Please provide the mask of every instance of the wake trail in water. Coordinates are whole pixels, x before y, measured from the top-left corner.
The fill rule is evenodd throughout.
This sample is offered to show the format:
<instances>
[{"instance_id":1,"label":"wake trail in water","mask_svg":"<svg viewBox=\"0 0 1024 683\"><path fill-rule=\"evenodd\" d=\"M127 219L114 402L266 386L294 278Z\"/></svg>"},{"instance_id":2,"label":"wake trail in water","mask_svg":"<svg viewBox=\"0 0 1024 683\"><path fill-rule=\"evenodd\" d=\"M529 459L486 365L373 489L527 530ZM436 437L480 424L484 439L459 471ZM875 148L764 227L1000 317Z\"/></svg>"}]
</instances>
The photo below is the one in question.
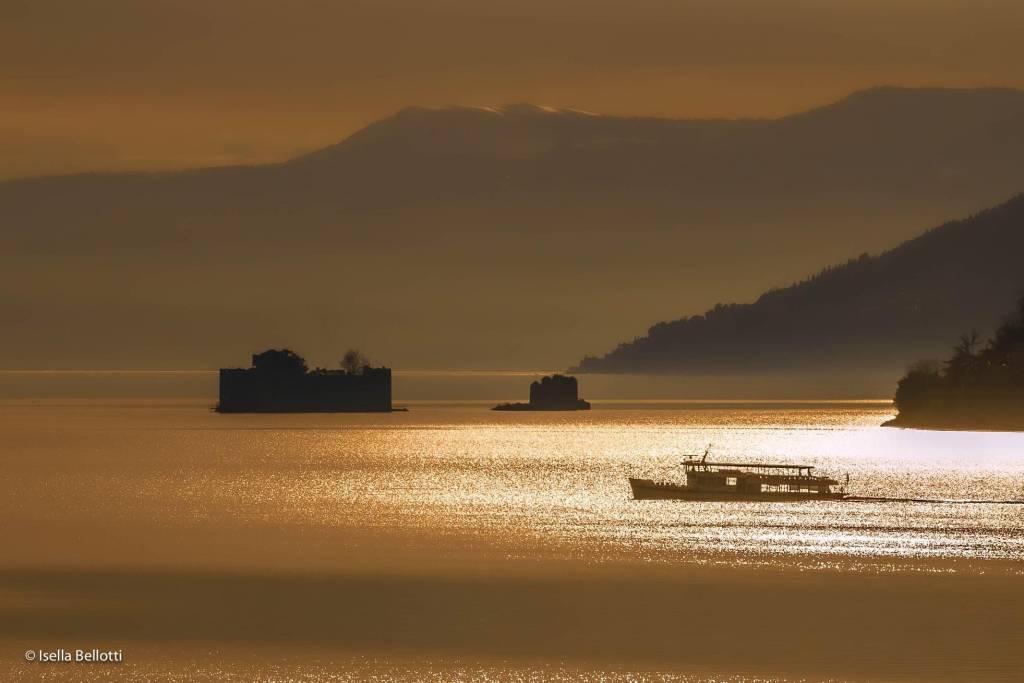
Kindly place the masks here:
<instances>
[{"instance_id":1,"label":"wake trail in water","mask_svg":"<svg viewBox=\"0 0 1024 683\"><path fill-rule=\"evenodd\" d=\"M903 502L926 503L959 504L1024 505L1024 500L965 500L943 499L908 498L888 497L850 496L843 498L844 501L861 502Z\"/></svg>"}]
</instances>

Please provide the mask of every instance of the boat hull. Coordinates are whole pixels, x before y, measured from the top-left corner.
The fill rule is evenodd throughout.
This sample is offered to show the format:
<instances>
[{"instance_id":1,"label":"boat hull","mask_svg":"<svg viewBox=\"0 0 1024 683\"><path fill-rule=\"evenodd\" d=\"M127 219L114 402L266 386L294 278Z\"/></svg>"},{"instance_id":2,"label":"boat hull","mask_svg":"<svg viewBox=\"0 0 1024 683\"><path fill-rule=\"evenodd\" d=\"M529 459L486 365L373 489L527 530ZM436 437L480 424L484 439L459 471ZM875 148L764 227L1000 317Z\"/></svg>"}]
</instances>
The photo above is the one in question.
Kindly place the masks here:
<instances>
[{"instance_id":1,"label":"boat hull","mask_svg":"<svg viewBox=\"0 0 1024 683\"><path fill-rule=\"evenodd\" d=\"M803 493L774 492L752 493L720 491L703 491L691 489L686 486L664 482L657 482L647 479L629 478L634 500L666 500L756 502L787 502L829 500L840 500L845 497L845 493L835 492Z\"/></svg>"}]
</instances>

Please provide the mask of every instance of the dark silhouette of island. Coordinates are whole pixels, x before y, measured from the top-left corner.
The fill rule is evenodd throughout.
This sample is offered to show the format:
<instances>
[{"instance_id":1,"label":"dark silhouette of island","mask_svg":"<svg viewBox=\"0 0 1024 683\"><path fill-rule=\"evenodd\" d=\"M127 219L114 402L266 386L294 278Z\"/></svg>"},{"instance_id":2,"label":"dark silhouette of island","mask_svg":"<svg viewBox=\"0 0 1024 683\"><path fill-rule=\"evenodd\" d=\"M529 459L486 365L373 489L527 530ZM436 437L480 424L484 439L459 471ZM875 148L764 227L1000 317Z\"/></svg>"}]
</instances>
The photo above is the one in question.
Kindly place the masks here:
<instances>
[{"instance_id":1,"label":"dark silhouette of island","mask_svg":"<svg viewBox=\"0 0 1024 683\"><path fill-rule=\"evenodd\" d=\"M347 352L341 370L328 370L320 368L310 371L302 357L288 349L271 349L252 356L252 367L221 369L219 375L220 399L215 409L222 413L364 412L390 412L392 408L391 369L386 367L371 367L357 351Z\"/></svg>"},{"instance_id":2,"label":"dark silhouette of island","mask_svg":"<svg viewBox=\"0 0 1024 683\"><path fill-rule=\"evenodd\" d=\"M823 375L841 369L897 374L906 367L906 357L933 357L943 352L942 339L955 338L963 329L993 329L1012 306L1024 283L1024 270L1020 256L1024 251L1024 194L964 220L947 223L878 256L865 255L825 270L802 282L786 288L768 291L752 304L720 304L703 314L653 325L644 336L622 344L602 357L586 357L571 372L612 373L684 373L812 370Z\"/></svg>"},{"instance_id":3,"label":"dark silhouette of island","mask_svg":"<svg viewBox=\"0 0 1024 683\"><path fill-rule=\"evenodd\" d=\"M921 361L914 364L899 382L894 401L899 411L897 417L885 424L889 426L943 429L1007 430L1024 431L1024 298L1020 299L1015 314L1001 324L984 347L979 349L979 338L976 332L963 335L948 359L943 362Z\"/></svg>"},{"instance_id":4,"label":"dark silhouette of island","mask_svg":"<svg viewBox=\"0 0 1024 683\"><path fill-rule=\"evenodd\" d=\"M539 367L559 358L566 366L587 351L603 351L666 316L703 311L715 300L738 301L853 254L880 251L940 222L993 205L1024 189L1024 91L1007 89L913 89L888 87L858 92L826 106L775 119L715 120L620 117L534 107L405 109L319 151L276 164L169 172L88 174L0 182L0 268L10 282L36 282L25 297L0 291L0 354L12 367L204 367L250 342L291 328L311 354L325 354L346 329L371 330L367 343L389 345L397 338L416 340L399 349L404 365L431 367ZM359 292L357 305L346 305L344 316L311 330L295 325L296 300L314 310L337 310L339 292ZM886 373L899 374L918 351L897 335L886 339L898 359ZM480 292L492 314L483 319L466 313L464 292ZM949 338L981 323L961 318ZM525 295L524 268L530 285L552 295ZM554 324L572 310L573 325Z\"/></svg>"},{"instance_id":5,"label":"dark silhouette of island","mask_svg":"<svg viewBox=\"0 0 1024 683\"><path fill-rule=\"evenodd\" d=\"M532 382L530 386L530 398L528 403L506 403L495 406L492 410L505 411L552 411L589 410L591 406L589 402L579 398L578 393L578 383L575 377L558 374L550 376L544 376L538 381Z\"/></svg>"}]
</instances>

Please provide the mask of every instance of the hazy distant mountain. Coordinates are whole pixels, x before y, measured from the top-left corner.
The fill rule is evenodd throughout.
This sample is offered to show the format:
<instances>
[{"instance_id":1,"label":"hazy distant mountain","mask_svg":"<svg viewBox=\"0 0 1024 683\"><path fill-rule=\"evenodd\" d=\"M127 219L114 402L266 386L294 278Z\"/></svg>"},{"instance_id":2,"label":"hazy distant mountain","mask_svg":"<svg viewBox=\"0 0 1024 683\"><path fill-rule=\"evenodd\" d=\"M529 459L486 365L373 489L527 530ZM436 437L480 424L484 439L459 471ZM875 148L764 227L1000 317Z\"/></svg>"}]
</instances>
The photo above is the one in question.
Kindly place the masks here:
<instances>
[{"instance_id":1,"label":"hazy distant mountain","mask_svg":"<svg viewBox=\"0 0 1024 683\"><path fill-rule=\"evenodd\" d=\"M787 369L879 372L900 369L921 358L945 357L960 335L975 330L987 337L1024 292L1024 194L1010 201L964 220L947 223L878 256L865 256L825 270L799 284L765 293L752 304L719 305L704 314L653 325L645 336L623 344L602 358L586 358L578 370L593 372L755 372Z\"/></svg>"},{"instance_id":2,"label":"hazy distant mountain","mask_svg":"<svg viewBox=\"0 0 1024 683\"><path fill-rule=\"evenodd\" d=\"M608 348L630 331L679 312L704 310L716 300L742 300L851 253L880 250L947 218L992 205L1024 189L1024 92L1011 90L910 90L883 88L855 94L835 104L779 120L689 121L607 117L521 105L497 109L406 109L326 149L281 164L146 174L81 175L0 182L1 364L10 367L202 367L246 360L246 352L283 344L325 364L352 343L366 348L376 360L406 367L564 368L584 349Z\"/></svg>"}]
</instances>

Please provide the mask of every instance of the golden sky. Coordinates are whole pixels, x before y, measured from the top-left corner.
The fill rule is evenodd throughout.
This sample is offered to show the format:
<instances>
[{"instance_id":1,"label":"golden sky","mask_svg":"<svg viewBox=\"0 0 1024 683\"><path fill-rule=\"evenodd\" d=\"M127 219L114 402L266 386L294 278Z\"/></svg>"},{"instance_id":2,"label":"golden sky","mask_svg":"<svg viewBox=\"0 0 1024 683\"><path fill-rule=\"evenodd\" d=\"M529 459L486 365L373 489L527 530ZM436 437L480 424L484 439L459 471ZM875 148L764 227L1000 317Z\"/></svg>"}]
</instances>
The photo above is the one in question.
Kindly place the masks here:
<instances>
[{"instance_id":1,"label":"golden sky","mask_svg":"<svg viewBox=\"0 0 1024 683\"><path fill-rule=\"evenodd\" d=\"M681 117L776 116L835 100L853 90L880 84L950 86L1024 85L1024 1L1011 0L434 0L428 2L405 0L0 0L0 178L84 170L169 168L278 160L336 141L369 122L407 105L539 103L613 114Z\"/></svg>"}]
</instances>

